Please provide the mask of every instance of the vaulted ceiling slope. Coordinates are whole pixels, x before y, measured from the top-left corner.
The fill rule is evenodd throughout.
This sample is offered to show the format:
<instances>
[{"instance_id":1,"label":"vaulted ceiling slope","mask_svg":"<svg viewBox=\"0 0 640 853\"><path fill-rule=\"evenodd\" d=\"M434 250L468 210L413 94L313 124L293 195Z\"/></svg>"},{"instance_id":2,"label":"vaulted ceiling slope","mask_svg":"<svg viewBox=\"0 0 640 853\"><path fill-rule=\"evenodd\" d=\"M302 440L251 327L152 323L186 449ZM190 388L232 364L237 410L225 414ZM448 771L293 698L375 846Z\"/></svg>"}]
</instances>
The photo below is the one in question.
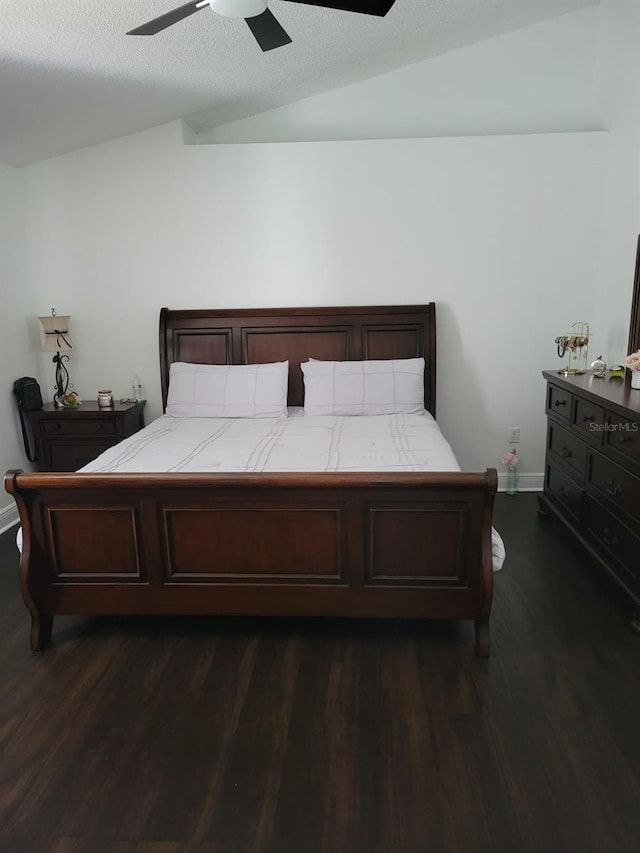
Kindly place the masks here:
<instances>
[{"instance_id":1,"label":"vaulted ceiling slope","mask_svg":"<svg viewBox=\"0 0 640 853\"><path fill-rule=\"evenodd\" d=\"M394 68L582 7L598 3L593 0L397 0L386 17L380 18L279 0L270 0L269 7L292 38L292 43L263 54L243 20L220 17L207 8L151 37L126 36L129 30L180 5L180 0L139 0L28 2L23 0L0 0L0 162L21 166L183 117L200 131L351 83Z\"/></svg>"}]
</instances>

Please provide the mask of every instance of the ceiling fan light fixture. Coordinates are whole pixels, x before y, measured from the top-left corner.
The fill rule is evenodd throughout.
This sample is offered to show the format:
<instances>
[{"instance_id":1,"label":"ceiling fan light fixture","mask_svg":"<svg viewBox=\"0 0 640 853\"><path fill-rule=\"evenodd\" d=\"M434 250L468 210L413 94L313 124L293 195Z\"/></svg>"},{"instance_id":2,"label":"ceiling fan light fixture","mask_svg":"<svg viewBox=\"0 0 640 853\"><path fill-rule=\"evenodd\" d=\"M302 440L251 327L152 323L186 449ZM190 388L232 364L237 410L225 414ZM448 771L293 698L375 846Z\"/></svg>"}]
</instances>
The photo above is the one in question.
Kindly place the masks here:
<instances>
[{"instance_id":1,"label":"ceiling fan light fixture","mask_svg":"<svg viewBox=\"0 0 640 853\"><path fill-rule=\"evenodd\" d=\"M267 0L208 0L209 5L213 11L222 16L232 18L249 18L258 16L264 13L267 9Z\"/></svg>"}]
</instances>

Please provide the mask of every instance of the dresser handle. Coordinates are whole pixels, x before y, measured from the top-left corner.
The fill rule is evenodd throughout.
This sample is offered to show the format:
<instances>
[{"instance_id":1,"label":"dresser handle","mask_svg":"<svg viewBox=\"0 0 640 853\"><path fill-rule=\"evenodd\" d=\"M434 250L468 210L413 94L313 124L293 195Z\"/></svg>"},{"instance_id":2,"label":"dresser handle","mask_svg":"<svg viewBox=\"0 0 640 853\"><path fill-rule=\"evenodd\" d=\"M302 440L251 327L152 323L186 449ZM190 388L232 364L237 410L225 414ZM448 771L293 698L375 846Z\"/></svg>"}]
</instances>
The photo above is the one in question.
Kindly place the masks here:
<instances>
[{"instance_id":1,"label":"dresser handle","mask_svg":"<svg viewBox=\"0 0 640 853\"><path fill-rule=\"evenodd\" d=\"M567 402L566 400L555 400L554 403L555 406L558 407L562 406L566 406Z\"/></svg>"},{"instance_id":2,"label":"dresser handle","mask_svg":"<svg viewBox=\"0 0 640 853\"><path fill-rule=\"evenodd\" d=\"M605 490L610 496L615 497L622 494L623 490L621 486L617 484L611 479L607 479L605 486Z\"/></svg>"},{"instance_id":3,"label":"dresser handle","mask_svg":"<svg viewBox=\"0 0 640 853\"><path fill-rule=\"evenodd\" d=\"M102 423L98 423L97 425L97 429L98 431L102 431L104 428L104 424Z\"/></svg>"},{"instance_id":4,"label":"dresser handle","mask_svg":"<svg viewBox=\"0 0 640 853\"><path fill-rule=\"evenodd\" d=\"M569 497L569 493L568 492L564 487L560 487L558 490L558 496L563 499L565 500Z\"/></svg>"},{"instance_id":5,"label":"dresser handle","mask_svg":"<svg viewBox=\"0 0 640 853\"><path fill-rule=\"evenodd\" d=\"M54 431L58 431L62 428L61 427L60 423L54 423L53 426Z\"/></svg>"},{"instance_id":6,"label":"dresser handle","mask_svg":"<svg viewBox=\"0 0 640 853\"><path fill-rule=\"evenodd\" d=\"M614 547L618 545L619 541L615 534L612 534L609 528L607 527L603 530L603 534L602 538L604 543L609 547Z\"/></svg>"},{"instance_id":7,"label":"dresser handle","mask_svg":"<svg viewBox=\"0 0 640 853\"><path fill-rule=\"evenodd\" d=\"M560 454L562 458L571 458L573 455L572 451L565 446L564 445L561 449Z\"/></svg>"},{"instance_id":8,"label":"dresser handle","mask_svg":"<svg viewBox=\"0 0 640 853\"><path fill-rule=\"evenodd\" d=\"M625 436L625 435L621 433L619 437L619 443L622 444L633 441L633 438L630 436Z\"/></svg>"},{"instance_id":9,"label":"dresser handle","mask_svg":"<svg viewBox=\"0 0 640 853\"><path fill-rule=\"evenodd\" d=\"M590 421L594 421L594 417L591 413L591 415L583 415L582 420L585 423Z\"/></svg>"}]
</instances>

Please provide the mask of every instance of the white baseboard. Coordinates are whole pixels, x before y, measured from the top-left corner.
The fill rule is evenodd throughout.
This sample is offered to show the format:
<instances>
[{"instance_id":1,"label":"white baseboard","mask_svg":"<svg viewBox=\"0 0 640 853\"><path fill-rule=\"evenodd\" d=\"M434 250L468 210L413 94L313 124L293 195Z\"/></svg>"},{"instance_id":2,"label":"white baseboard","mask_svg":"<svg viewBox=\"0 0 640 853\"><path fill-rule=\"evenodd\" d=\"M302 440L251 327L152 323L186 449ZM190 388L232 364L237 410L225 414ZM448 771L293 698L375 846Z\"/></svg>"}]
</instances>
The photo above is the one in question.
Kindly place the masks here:
<instances>
[{"instance_id":1,"label":"white baseboard","mask_svg":"<svg viewBox=\"0 0 640 853\"><path fill-rule=\"evenodd\" d=\"M543 490L544 474L528 473L530 474L520 474L519 479L519 491L524 492L540 492ZM505 492L507 475L499 472L498 477L498 492Z\"/></svg>"},{"instance_id":2,"label":"white baseboard","mask_svg":"<svg viewBox=\"0 0 640 853\"><path fill-rule=\"evenodd\" d=\"M11 504L0 511L0 535L19 522L18 510L15 504Z\"/></svg>"}]
</instances>

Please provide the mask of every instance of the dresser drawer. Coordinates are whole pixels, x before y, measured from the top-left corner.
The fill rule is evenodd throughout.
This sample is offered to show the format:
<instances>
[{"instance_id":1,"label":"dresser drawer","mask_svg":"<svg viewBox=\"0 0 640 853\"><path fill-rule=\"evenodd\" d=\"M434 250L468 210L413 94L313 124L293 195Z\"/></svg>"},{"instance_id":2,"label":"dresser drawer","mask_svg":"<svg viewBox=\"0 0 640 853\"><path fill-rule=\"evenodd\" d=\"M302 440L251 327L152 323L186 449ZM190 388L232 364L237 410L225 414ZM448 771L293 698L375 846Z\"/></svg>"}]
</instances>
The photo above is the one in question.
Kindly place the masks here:
<instances>
[{"instance_id":1,"label":"dresser drawer","mask_svg":"<svg viewBox=\"0 0 640 853\"><path fill-rule=\"evenodd\" d=\"M640 591L640 538L633 533L620 519L606 509L588 493L585 497L585 527L595 545L613 559L620 570L616 572L620 580L630 584L636 591Z\"/></svg>"},{"instance_id":2,"label":"dresser drawer","mask_svg":"<svg viewBox=\"0 0 640 853\"><path fill-rule=\"evenodd\" d=\"M582 512L583 489L559 465L549 464L546 466L545 485L545 492L573 516L576 521L580 520Z\"/></svg>"},{"instance_id":3,"label":"dresser drawer","mask_svg":"<svg viewBox=\"0 0 640 853\"><path fill-rule=\"evenodd\" d=\"M607 416L605 447L611 448L636 465L640 467L640 424L636 421L631 420L619 415L609 412Z\"/></svg>"},{"instance_id":4,"label":"dresser drawer","mask_svg":"<svg viewBox=\"0 0 640 853\"><path fill-rule=\"evenodd\" d=\"M587 472L587 482L601 492L604 496L628 515L632 521L640 524L640 479L596 451L590 451ZM640 562L640 552L637 560Z\"/></svg>"},{"instance_id":5,"label":"dresser drawer","mask_svg":"<svg viewBox=\"0 0 640 853\"><path fill-rule=\"evenodd\" d=\"M550 421L548 429L548 450L557 457L572 470L574 476L579 483L584 483L587 453L587 446L581 438L573 434L568 430Z\"/></svg>"},{"instance_id":6,"label":"dresser drawer","mask_svg":"<svg viewBox=\"0 0 640 853\"><path fill-rule=\"evenodd\" d=\"M571 415L573 396L569 391L549 383L547 394L547 412L555 415L564 419L569 423L571 419Z\"/></svg>"},{"instance_id":7,"label":"dresser drawer","mask_svg":"<svg viewBox=\"0 0 640 853\"><path fill-rule=\"evenodd\" d=\"M103 435L111 436L116 434L116 425L115 420L106 418L100 419L80 419L62 418L58 419L48 418L41 421L41 430L44 435L54 435L73 436L90 435L94 436Z\"/></svg>"},{"instance_id":8,"label":"dresser drawer","mask_svg":"<svg viewBox=\"0 0 640 853\"><path fill-rule=\"evenodd\" d=\"M572 422L574 428L585 433L585 437L593 443L601 444L605 426L605 409L584 398L576 397L574 404L574 408Z\"/></svg>"}]
</instances>

